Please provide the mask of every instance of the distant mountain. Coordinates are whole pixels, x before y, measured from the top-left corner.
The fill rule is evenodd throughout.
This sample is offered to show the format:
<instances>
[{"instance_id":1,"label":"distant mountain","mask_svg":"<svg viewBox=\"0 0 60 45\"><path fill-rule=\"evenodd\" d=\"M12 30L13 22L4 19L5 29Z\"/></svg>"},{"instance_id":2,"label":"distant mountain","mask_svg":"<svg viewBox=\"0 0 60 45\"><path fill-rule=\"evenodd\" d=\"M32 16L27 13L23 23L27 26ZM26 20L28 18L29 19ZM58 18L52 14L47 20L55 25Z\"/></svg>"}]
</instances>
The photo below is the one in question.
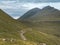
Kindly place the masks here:
<instances>
[{"instance_id":1,"label":"distant mountain","mask_svg":"<svg viewBox=\"0 0 60 45\"><path fill-rule=\"evenodd\" d=\"M35 9L32 9L27 12L22 16L18 19L20 20L25 20L29 18L37 13L41 11L41 9L37 8L33 8Z\"/></svg>"},{"instance_id":2,"label":"distant mountain","mask_svg":"<svg viewBox=\"0 0 60 45\"><path fill-rule=\"evenodd\" d=\"M28 18L28 19L24 18L24 21L26 19L26 21L38 22L41 21L60 21L60 11L54 8L54 7L47 6L45 7L41 10L33 15L29 17ZM25 16L27 15L25 15L20 18L23 18ZM29 12L29 14L30 14L30 13Z\"/></svg>"},{"instance_id":3,"label":"distant mountain","mask_svg":"<svg viewBox=\"0 0 60 45\"><path fill-rule=\"evenodd\" d=\"M43 44L44 45L44 44L49 45L60 45L60 38L59 38L56 36L44 33L33 29L34 28L29 27L23 23L19 22L20 21L15 20L10 16L2 10L0 8L0 45L39 45ZM26 39L26 40L23 39L27 38Z\"/></svg>"}]
</instances>

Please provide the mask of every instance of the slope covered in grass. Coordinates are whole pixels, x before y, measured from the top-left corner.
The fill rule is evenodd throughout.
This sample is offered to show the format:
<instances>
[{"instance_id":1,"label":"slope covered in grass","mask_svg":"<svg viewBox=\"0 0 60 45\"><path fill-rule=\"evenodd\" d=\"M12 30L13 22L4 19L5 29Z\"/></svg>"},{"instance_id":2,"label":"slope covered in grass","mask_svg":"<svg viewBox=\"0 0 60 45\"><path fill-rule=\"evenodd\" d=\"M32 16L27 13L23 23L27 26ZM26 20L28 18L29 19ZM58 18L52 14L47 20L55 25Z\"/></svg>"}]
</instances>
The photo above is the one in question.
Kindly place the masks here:
<instances>
[{"instance_id":1,"label":"slope covered in grass","mask_svg":"<svg viewBox=\"0 0 60 45\"><path fill-rule=\"evenodd\" d=\"M19 22L15 20L3 11L1 9L0 11L0 37L13 37L18 38L15 36L19 36L18 33L18 31L22 30L22 29L26 27L21 23L19 23Z\"/></svg>"},{"instance_id":2,"label":"slope covered in grass","mask_svg":"<svg viewBox=\"0 0 60 45\"><path fill-rule=\"evenodd\" d=\"M0 45L8 45L9 44L9 45L40 45L42 43L42 44L46 44L46 45L60 45L60 39L57 37L52 35L49 35L50 34L43 33L38 31L34 31L32 30L31 32L30 30L27 30L26 33L24 35L27 38L27 40L17 39L16 38L13 38L15 40L11 41L12 38L7 38L7 40L5 41L1 39L4 39L4 38L0 38ZM6 38L5 38L6 39Z\"/></svg>"},{"instance_id":3,"label":"slope covered in grass","mask_svg":"<svg viewBox=\"0 0 60 45\"><path fill-rule=\"evenodd\" d=\"M27 26L25 24L13 19L13 18L4 12L5 11L0 10L0 45L40 45L40 43L44 43L48 45L60 45L60 39L58 37L48 34L47 34L40 32L34 30L34 29ZM24 38L25 36L27 40L23 40L21 37L21 32L22 34L21 30L25 31L25 33L23 34Z\"/></svg>"},{"instance_id":4,"label":"slope covered in grass","mask_svg":"<svg viewBox=\"0 0 60 45\"><path fill-rule=\"evenodd\" d=\"M52 34L56 36L60 37L60 10L56 9L55 8L50 6L47 6L42 9L37 13L36 13L28 18L27 20L25 17L23 21L22 19L18 21L22 21L24 23L26 24L24 25L27 25L35 30L37 30L41 31L45 33ZM26 17L30 15L28 13L28 15ZM23 15L22 18L24 17ZM32 11L32 10L31 9L31 11Z\"/></svg>"},{"instance_id":5,"label":"slope covered in grass","mask_svg":"<svg viewBox=\"0 0 60 45\"><path fill-rule=\"evenodd\" d=\"M30 22L25 22L25 25L29 26L29 27L34 29L35 30L40 31L45 33L54 35L58 37L60 37L60 21L41 21L39 22L32 23ZM23 21L23 23L24 23L24 22Z\"/></svg>"},{"instance_id":6,"label":"slope covered in grass","mask_svg":"<svg viewBox=\"0 0 60 45\"><path fill-rule=\"evenodd\" d=\"M38 45L41 43L45 43L47 45L59 45L60 43L59 44L60 40L60 39L59 39L56 37L52 35L47 34L39 31L30 31L32 32L28 31L25 35L30 41L33 41L38 43Z\"/></svg>"}]
</instances>

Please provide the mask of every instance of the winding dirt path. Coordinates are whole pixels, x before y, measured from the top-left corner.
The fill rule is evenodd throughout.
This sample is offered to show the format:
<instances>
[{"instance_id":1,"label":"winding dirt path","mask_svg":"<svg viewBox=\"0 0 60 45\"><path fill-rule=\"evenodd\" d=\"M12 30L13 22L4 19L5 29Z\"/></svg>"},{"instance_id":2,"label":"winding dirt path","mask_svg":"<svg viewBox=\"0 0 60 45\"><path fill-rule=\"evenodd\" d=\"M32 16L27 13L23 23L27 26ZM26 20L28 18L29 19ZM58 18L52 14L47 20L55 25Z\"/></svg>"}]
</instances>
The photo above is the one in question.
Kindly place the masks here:
<instances>
[{"instance_id":1,"label":"winding dirt path","mask_svg":"<svg viewBox=\"0 0 60 45\"><path fill-rule=\"evenodd\" d=\"M24 35L26 32L22 30L21 31L20 35L23 40L27 40L25 36Z\"/></svg>"}]
</instances>

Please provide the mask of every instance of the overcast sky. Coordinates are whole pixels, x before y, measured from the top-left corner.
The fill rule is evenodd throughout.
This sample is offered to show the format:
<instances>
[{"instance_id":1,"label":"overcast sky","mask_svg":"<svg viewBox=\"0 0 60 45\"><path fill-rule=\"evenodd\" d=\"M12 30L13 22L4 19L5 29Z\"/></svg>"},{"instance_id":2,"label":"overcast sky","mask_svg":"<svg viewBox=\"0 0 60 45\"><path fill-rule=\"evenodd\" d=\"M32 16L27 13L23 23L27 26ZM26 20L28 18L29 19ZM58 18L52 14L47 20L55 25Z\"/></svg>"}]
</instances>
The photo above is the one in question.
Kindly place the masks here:
<instances>
[{"instance_id":1,"label":"overcast sky","mask_svg":"<svg viewBox=\"0 0 60 45\"><path fill-rule=\"evenodd\" d=\"M29 10L36 7L43 9L42 8L49 5L53 7L55 7L55 8L60 10L60 0L15 0L17 1L13 0L0 0L0 9L4 9L3 10L14 18L18 18L19 17L25 13Z\"/></svg>"}]
</instances>

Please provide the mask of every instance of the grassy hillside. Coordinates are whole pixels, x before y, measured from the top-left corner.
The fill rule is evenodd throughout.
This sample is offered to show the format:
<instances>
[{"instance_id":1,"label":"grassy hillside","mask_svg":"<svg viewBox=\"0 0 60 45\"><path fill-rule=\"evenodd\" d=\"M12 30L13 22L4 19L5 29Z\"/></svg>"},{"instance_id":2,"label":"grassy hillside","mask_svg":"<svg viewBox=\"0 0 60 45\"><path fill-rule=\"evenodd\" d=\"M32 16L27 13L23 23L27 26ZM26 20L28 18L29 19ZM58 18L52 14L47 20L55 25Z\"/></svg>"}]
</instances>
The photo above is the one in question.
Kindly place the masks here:
<instances>
[{"instance_id":1,"label":"grassy hillside","mask_svg":"<svg viewBox=\"0 0 60 45\"><path fill-rule=\"evenodd\" d=\"M39 45L41 43L45 43L47 45L59 45L60 43L59 44L60 40L60 39L57 39L57 37L49 35L45 33L38 31L31 31L30 33L30 31L26 33L25 36L31 41L37 42L38 44Z\"/></svg>"},{"instance_id":2,"label":"grassy hillside","mask_svg":"<svg viewBox=\"0 0 60 45\"><path fill-rule=\"evenodd\" d=\"M23 29L23 26L25 29L25 26L21 23L19 23L7 14L1 10L0 11L0 37L11 37L15 35L17 35L15 37L19 35L15 34L19 32L18 31Z\"/></svg>"},{"instance_id":3,"label":"grassy hillside","mask_svg":"<svg viewBox=\"0 0 60 45\"><path fill-rule=\"evenodd\" d=\"M0 10L0 45L41 45L41 44L47 44L47 45L60 45L60 39L58 37L38 31L36 31L34 29L27 26L24 23L22 23L16 20L15 20L7 14L4 11ZM22 37L25 37L27 40L22 39ZM23 31L22 33L21 31ZM24 32L26 32L24 33Z\"/></svg>"},{"instance_id":4,"label":"grassy hillside","mask_svg":"<svg viewBox=\"0 0 60 45\"><path fill-rule=\"evenodd\" d=\"M52 34L56 36L60 37L60 10L56 9L55 8L50 6L47 6L42 9L40 10L42 11L40 11L34 15L30 16L27 20L25 17L23 22L23 20L20 20L27 25L35 30L37 30L41 31L45 33ZM24 17L23 15L22 19L23 17ZM28 16L29 16L29 15L28 14ZM27 17L27 16L26 15L26 17Z\"/></svg>"},{"instance_id":5,"label":"grassy hillside","mask_svg":"<svg viewBox=\"0 0 60 45\"><path fill-rule=\"evenodd\" d=\"M60 21L41 21L39 22L32 22L34 23L28 22L23 22L24 24L35 30L43 32L48 34L52 34L58 37L60 37Z\"/></svg>"}]
</instances>

